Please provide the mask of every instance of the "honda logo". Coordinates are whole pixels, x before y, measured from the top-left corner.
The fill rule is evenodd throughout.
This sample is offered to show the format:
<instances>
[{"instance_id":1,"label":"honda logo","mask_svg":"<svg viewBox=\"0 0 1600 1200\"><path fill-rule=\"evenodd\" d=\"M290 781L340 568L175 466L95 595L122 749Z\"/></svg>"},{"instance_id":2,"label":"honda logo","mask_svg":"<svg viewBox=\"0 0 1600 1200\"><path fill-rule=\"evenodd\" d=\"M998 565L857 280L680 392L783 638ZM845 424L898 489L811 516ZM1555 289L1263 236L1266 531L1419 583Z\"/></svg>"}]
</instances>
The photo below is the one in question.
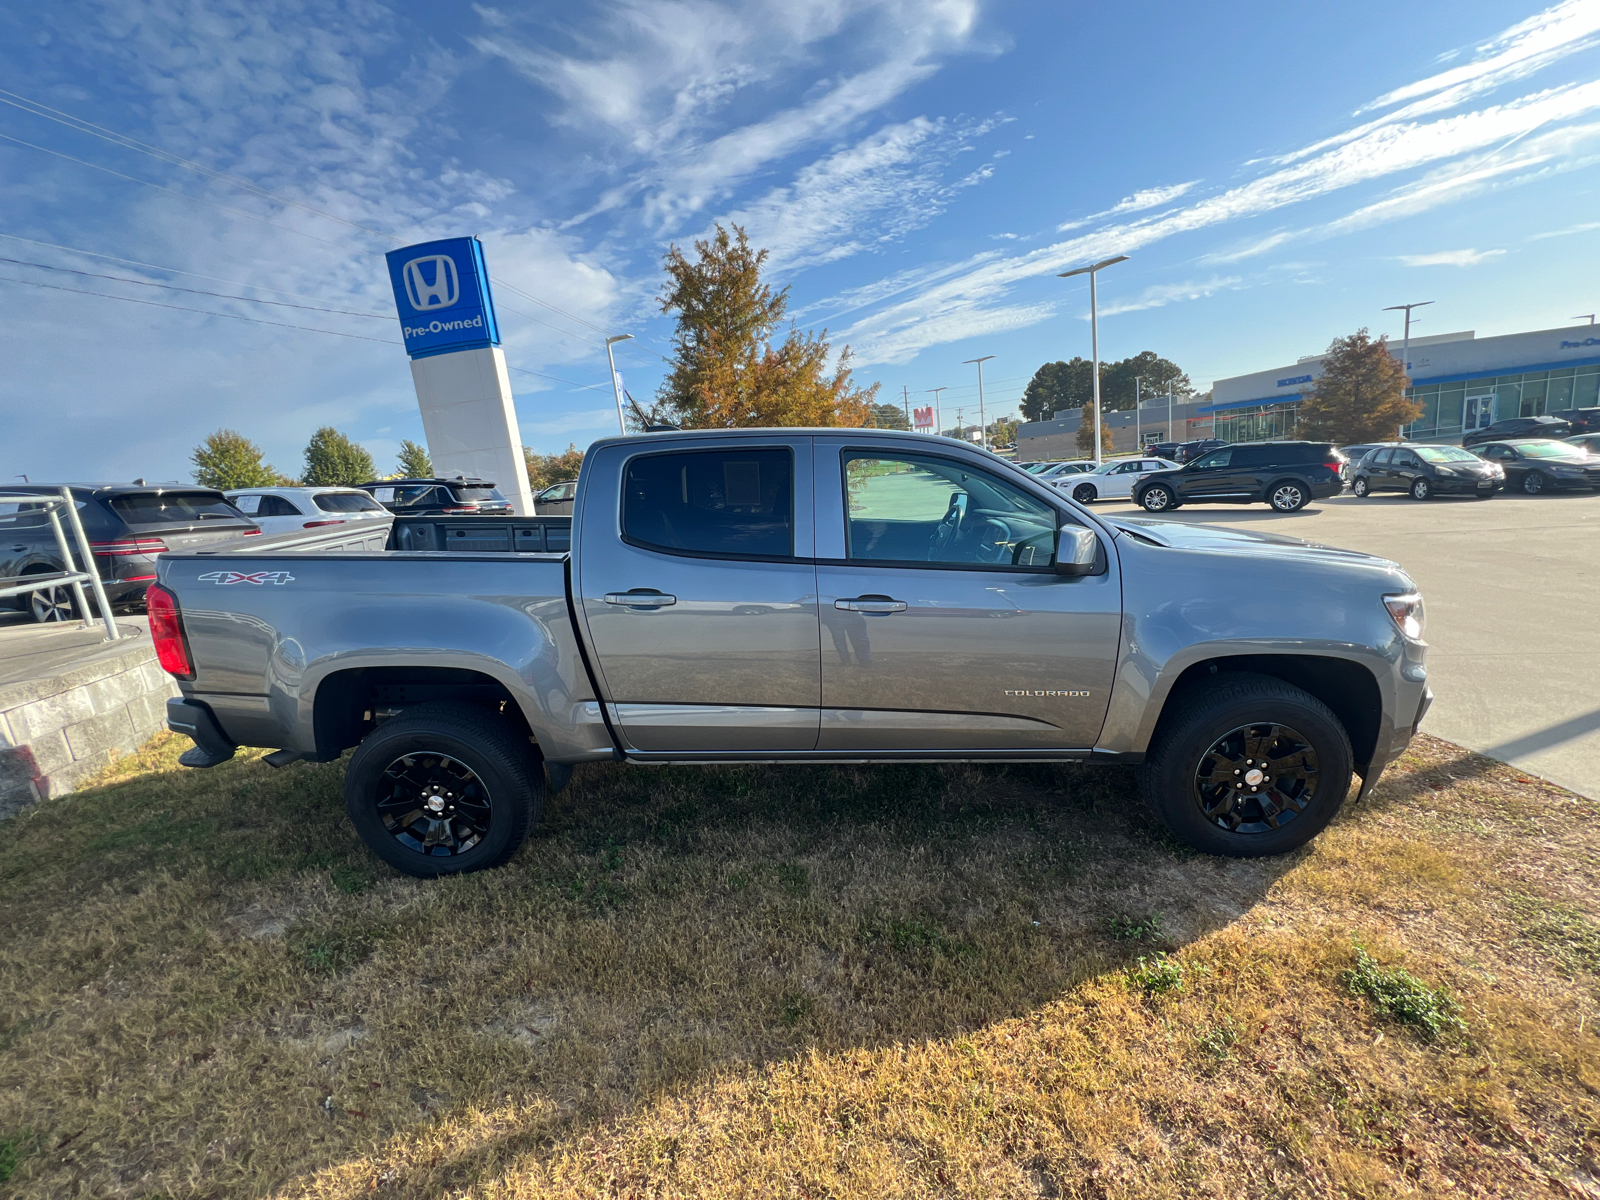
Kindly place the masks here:
<instances>
[{"instance_id":1,"label":"honda logo","mask_svg":"<svg viewBox=\"0 0 1600 1200\"><path fill-rule=\"evenodd\" d=\"M415 258L406 263L402 270L408 298L412 307L418 311L430 311L453 306L460 298L459 278L454 260L445 254Z\"/></svg>"}]
</instances>

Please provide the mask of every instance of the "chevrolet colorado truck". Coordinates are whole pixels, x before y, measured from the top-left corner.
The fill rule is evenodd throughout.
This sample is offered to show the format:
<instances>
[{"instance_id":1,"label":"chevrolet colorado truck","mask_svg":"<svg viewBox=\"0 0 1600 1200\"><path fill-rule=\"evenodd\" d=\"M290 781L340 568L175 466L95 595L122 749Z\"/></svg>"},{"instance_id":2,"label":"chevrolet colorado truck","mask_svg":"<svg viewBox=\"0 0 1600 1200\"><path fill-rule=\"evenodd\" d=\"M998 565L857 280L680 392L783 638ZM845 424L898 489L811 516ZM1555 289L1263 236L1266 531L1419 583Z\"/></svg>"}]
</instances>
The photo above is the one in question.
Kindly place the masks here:
<instances>
[{"instance_id":1,"label":"chevrolet colorado truck","mask_svg":"<svg viewBox=\"0 0 1600 1200\"><path fill-rule=\"evenodd\" d=\"M1394 562L1294 539L1141 518L1104 518L993 455L942 437L853 428L658 432L596 442L579 475L568 553L398 550L257 553L246 543L162 554L148 601L155 645L183 694L169 702L169 726L195 740L187 765L216 766L242 745L275 749L266 762L331 761L353 747L344 783L349 818L373 852L403 871L430 877L504 863L576 763L1067 762L1133 765L1144 801L1179 838L1206 852L1236 856L1277 855L1305 843L1334 817L1359 772L1363 795L1409 741L1428 706L1421 598Z\"/></svg>"}]
</instances>

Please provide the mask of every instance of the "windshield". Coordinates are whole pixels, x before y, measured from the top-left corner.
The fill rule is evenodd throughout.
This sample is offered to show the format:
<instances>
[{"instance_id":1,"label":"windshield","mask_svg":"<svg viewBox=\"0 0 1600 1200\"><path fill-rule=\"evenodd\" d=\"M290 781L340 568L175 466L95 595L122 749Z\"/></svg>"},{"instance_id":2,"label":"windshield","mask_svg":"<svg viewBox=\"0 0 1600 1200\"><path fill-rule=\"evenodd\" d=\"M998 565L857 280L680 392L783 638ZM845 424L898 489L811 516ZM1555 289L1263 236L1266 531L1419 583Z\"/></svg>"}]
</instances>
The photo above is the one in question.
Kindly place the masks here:
<instances>
[{"instance_id":1,"label":"windshield","mask_svg":"<svg viewBox=\"0 0 1600 1200\"><path fill-rule=\"evenodd\" d=\"M1466 450L1454 447L1442 447L1427 446L1414 448L1414 452L1424 461L1435 463L1468 462L1480 461L1477 456Z\"/></svg>"},{"instance_id":2,"label":"windshield","mask_svg":"<svg viewBox=\"0 0 1600 1200\"><path fill-rule=\"evenodd\" d=\"M218 492L166 492L157 494L132 494L112 497L109 502L112 509L130 525L188 525L206 522L226 522L251 523Z\"/></svg>"},{"instance_id":3,"label":"windshield","mask_svg":"<svg viewBox=\"0 0 1600 1200\"><path fill-rule=\"evenodd\" d=\"M326 492L316 494L313 498L317 507L323 511L347 513L362 512L384 512L384 508L364 492Z\"/></svg>"},{"instance_id":4,"label":"windshield","mask_svg":"<svg viewBox=\"0 0 1600 1200\"><path fill-rule=\"evenodd\" d=\"M1581 449L1560 442L1548 441L1520 443L1514 448L1525 457L1540 459L1561 459L1578 460L1587 457Z\"/></svg>"}]
</instances>

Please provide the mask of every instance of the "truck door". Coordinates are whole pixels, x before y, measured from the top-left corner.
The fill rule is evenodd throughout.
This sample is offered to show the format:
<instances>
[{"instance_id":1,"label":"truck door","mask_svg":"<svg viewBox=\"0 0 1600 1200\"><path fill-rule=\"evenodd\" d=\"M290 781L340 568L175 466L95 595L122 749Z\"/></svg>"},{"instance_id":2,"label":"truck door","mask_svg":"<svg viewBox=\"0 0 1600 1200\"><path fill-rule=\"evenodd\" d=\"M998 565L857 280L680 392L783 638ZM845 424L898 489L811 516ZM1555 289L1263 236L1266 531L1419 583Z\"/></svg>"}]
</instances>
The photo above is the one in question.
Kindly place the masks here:
<instances>
[{"instance_id":1,"label":"truck door","mask_svg":"<svg viewBox=\"0 0 1600 1200\"><path fill-rule=\"evenodd\" d=\"M832 438L817 440L818 586L822 627L822 717L819 750L934 750L1088 748L1097 740L1108 707L1121 625L1120 577L1114 564L1102 575L1073 578L1055 574L1052 563L1060 511L1018 484L962 458Z\"/></svg>"},{"instance_id":2,"label":"truck door","mask_svg":"<svg viewBox=\"0 0 1600 1200\"><path fill-rule=\"evenodd\" d=\"M602 692L620 734L631 751L682 755L812 750L816 745L820 698L819 637L812 523L812 439L730 437L726 443L655 441L604 446L586 468L578 519L575 584Z\"/></svg>"}]
</instances>

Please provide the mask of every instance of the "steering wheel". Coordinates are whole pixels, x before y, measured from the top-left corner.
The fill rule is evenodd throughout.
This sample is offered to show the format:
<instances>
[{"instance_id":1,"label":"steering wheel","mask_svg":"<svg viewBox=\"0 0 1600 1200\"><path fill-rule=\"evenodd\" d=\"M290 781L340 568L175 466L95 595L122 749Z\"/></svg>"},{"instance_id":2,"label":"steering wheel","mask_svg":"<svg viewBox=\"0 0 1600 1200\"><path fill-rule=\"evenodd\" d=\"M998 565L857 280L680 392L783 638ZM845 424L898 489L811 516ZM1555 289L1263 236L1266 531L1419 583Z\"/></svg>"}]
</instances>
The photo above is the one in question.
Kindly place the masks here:
<instances>
[{"instance_id":1,"label":"steering wheel","mask_svg":"<svg viewBox=\"0 0 1600 1200\"><path fill-rule=\"evenodd\" d=\"M927 556L927 561L945 561L948 557L947 552L955 543L961 534L966 508L966 498L964 493L951 493L948 510L931 536Z\"/></svg>"},{"instance_id":2,"label":"steering wheel","mask_svg":"<svg viewBox=\"0 0 1600 1200\"><path fill-rule=\"evenodd\" d=\"M1013 533L1009 525L1002 519L992 516L985 516L981 527L977 532L975 555L980 562L991 564L1005 564L1012 560Z\"/></svg>"}]
</instances>

